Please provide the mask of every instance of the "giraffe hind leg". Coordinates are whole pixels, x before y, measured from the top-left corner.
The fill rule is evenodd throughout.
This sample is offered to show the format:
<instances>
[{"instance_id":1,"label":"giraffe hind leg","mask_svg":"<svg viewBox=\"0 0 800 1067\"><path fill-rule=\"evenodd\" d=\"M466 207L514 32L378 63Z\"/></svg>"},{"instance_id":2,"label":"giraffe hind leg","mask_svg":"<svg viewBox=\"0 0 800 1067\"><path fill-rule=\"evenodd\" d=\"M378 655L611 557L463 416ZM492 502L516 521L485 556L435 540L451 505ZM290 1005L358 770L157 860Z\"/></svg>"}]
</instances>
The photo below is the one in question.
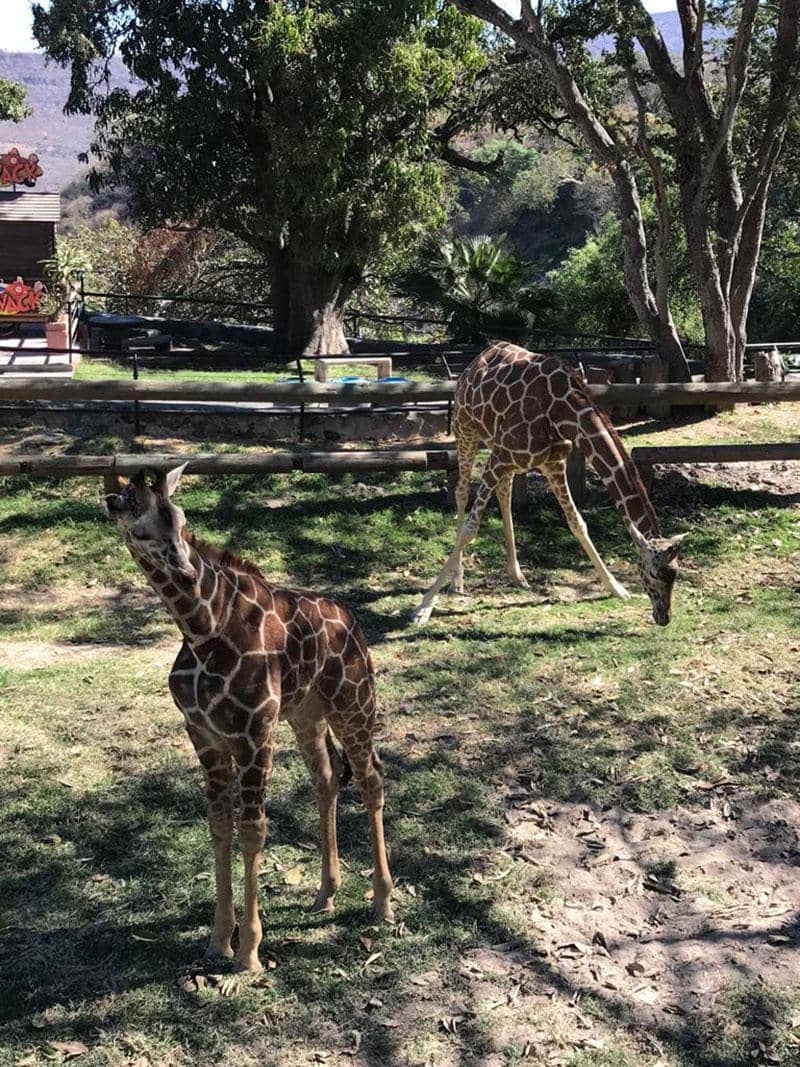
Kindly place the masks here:
<instances>
[{"instance_id":1,"label":"giraffe hind leg","mask_svg":"<svg viewBox=\"0 0 800 1067\"><path fill-rule=\"evenodd\" d=\"M318 715L319 710L315 702L306 709L303 718L290 720L315 791L320 819L321 857L321 876L319 890L310 910L314 912L333 912L335 895L341 884L341 879L337 839L337 801L340 783L344 773L345 763L334 746L327 721Z\"/></svg>"},{"instance_id":2,"label":"giraffe hind leg","mask_svg":"<svg viewBox=\"0 0 800 1067\"><path fill-rule=\"evenodd\" d=\"M384 787L383 766L374 747L373 738L375 723L374 700L370 700L366 707L331 710L328 714L328 721L348 756L353 772L353 776L369 816L373 858L373 894L372 917L378 922L393 922L394 916L391 901L393 883L388 862L383 825Z\"/></svg>"}]
</instances>

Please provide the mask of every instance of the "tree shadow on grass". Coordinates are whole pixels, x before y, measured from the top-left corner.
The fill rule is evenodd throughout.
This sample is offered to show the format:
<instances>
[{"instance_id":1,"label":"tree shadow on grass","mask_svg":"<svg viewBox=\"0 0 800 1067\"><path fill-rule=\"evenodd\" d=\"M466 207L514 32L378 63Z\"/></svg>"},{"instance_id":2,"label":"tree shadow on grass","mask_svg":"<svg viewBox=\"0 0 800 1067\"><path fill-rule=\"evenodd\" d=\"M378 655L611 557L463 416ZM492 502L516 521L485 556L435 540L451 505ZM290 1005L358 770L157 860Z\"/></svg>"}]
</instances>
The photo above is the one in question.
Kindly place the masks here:
<instances>
[{"instance_id":1,"label":"tree shadow on grass","mask_svg":"<svg viewBox=\"0 0 800 1067\"><path fill-rule=\"evenodd\" d=\"M198 953L197 935L211 917L209 882L199 894L194 876L212 865L195 769L123 778L108 793L77 796L44 783L38 808L26 803L26 788L2 795L2 899L16 901L18 921L5 929L0 969L0 1014L13 1036L24 1041L30 1015L70 1003L74 1008L70 1018L47 1027L47 1039L93 1040L98 1029L164 1027L201 1058L212 1055L207 1032L194 1032L199 1012L171 987L175 973ZM370 864L366 813L349 795L340 808L341 855L349 864L341 908L333 919L305 915L280 884L267 894L265 952L276 956L275 995L301 1006L284 1034L306 1042L320 1023L308 1007L320 998L321 975L338 966L353 974L336 994L335 1015L343 1034L358 1028L364 1037L359 1062L375 1065L401 1061L409 1031L403 1024L387 1029L364 1012L369 995L402 999L407 976L431 964L457 973L459 952L470 946L507 946L537 990L563 1004L582 996L611 1027L624 1028L635 1039L648 1036L700 1067L734 1067L746 1063L783 1018L783 1009L766 991L749 993L736 1008L744 1037L732 1052L710 1018L673 1015L660 1024L642 1020L635 1005L620 994L585 987L542 953L542 946L505 920L490 891L476 891L470 880L477 857L500 848L505 839L497 800L488 797L488 782L500 769L529 764L524 737L514 731L484 747L482 774L468 773L457 751L433 751L421 756L405 755L396 745L384 754L390 793L386 828L396 874L417 885L417 897L404 896L401 915L413 933L407 944L402 938L379 942L391 966L378 980L353 970L364 957L357 940L369 923L357 870ZM306 841L317 822L306 777L296 776L270 794L270 850ZM485 1005L458 979L444 999L458 998L465 1020L457 1043L463 1063L471 1063L491 1039L481 1028ZM216 1002L203 1008L204 1026L232 1024L242 1008ZM126 993L151 991L151 1001L125 999ZM54 832L61 838L57 845L45 842Z\"/></svg>"}]
</instances>

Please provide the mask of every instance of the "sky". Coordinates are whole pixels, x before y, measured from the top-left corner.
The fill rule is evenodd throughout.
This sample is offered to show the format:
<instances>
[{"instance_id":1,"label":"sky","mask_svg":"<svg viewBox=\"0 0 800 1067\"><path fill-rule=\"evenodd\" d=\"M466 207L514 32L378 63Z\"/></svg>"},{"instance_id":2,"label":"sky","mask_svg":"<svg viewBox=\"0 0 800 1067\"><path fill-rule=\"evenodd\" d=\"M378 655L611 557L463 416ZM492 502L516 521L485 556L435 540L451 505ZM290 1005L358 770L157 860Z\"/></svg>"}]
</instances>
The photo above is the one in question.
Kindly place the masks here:
<instances>
[{"instance_id":1,"label":"sky","mask_svg":"<svg viewBox=\"0 0 800 1067\"><path fill-rule=\"evenodd\" d=\"M33 51L35 47L31 32L30 0L0 0L4 9L2 47L3 51ZM652 12L671 10L675 8L674 0L646 0L645 6ZM505 5L511 10L519 5L510 0Z\"/></svg>"}]
</instances>

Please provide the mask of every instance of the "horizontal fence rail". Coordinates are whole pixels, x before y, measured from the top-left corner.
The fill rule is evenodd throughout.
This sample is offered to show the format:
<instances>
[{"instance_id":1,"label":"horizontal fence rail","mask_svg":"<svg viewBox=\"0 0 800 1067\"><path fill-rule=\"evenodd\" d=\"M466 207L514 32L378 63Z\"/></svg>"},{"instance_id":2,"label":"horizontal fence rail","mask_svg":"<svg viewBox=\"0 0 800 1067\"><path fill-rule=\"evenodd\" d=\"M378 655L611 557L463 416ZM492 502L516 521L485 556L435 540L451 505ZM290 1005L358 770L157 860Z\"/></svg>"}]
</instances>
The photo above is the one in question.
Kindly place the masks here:
<instances>
[{"instance_id":1,"label":"horizontal fence rail","mask_svg":"<svg viewBox=\"0 0 800 1067\"><path fill-rule=\"evenodd\" d=\"M121 454L111 456L69 455L49 456L26 454L7 454L0 456L0 475L52 476L114 474L127 475L142 469L169 470L186 463L186 472L192 474L290 473L335 473L402 470L413 471L453 470L457 468L457 452L453 448L434 448L436 449L304 451L286 451L242 453L201 453L197 454L161 453Z\"/></svg>"},{"instance_id":2,"label":"horizontal fence rail","mask_svg":"<svg viewBox=\"0 0 800 1067\"><path fill-rule=\"evenodd\" d=\"M195 402L346 405L448 402L454 398L456 381L426 382L331 383L309 382L219 382L119 380L55 381L21 377L0 381L0 400L125 401L172 401ZM585 389L602 406L633 405L659 401L681 405L708 405L738 403L764 403L800 400L800 381L785 382L707 383L665 383L590 385Z\"/></svg>"}]
</instances>

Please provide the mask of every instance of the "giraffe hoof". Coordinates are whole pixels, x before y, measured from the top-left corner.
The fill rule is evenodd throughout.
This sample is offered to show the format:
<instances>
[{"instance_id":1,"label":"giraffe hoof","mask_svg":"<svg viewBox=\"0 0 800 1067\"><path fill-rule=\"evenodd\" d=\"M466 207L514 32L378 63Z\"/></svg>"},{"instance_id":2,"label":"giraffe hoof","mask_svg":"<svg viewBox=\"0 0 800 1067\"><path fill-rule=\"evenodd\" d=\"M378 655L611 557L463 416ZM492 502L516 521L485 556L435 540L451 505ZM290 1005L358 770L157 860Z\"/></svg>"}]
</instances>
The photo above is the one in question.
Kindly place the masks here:
<instances>
[{"instance_id":1,"label":"giraffe hoof","mask_svg":"<svg viewBox=\"0 0 800 1067\"><path fill-rule=\"evenodd\" d=\"M335 910L334 905L334 900L333 896L320 894L316 898L313 903L309 905L307 910L311 914L331 913Z\"/></svg>"},{"instance_id":2,"label":"giraffe hoof","mask_svg":"<svg viewBox=\"0 0 800 1067\"><path fill-rule=\"evenodd\" d=\"M615 583L606 590L611 595L619 598L623 600L629 600L633 598L633 595L620 583Z\"/></svg>"},{"instance_id":3,"label":"giraffe hoof","mask_svg":"<svg viewBox=\"0 0 800 1067\"><path fill-rule=\"evenodd\" d=\"M208 962L220 962L232 960L234 956L233 948L221 949L216 948L209 944L204 951L204 960Z\"/></svg>"},{"instance_id":4,"label":"giraffe hoof","mask_svg":"<svg viewBox=\"0 0 800 1067\"><path fill-rule=\"evenodd\" d=\"M432 613L432 606L427 606L423 605L416 610L411 617L411 620L414 625L423 626L428 622Z\"/></svg>"},{"instance_id":5,"label":"giraffe hoof","mask_svg":"<svg viewBox=\"0 0 800 1067\"><path fill-rule=\"evenodd\" d=\"M377 923L394 923L395 919L394 912L389 900L381 902L375 902L370 911L370 917Z\"/></svg>"},{"instance_id":6,"label":"giraffe hoof","mask_svg":"<svg viewBox=\"0 0 800 1067\"><path fill-rule=\"evenodd\" d=\"M244 960L236 959L232 962L231 970L233 975L244 981L257 976L263 971L263 967L257 955Z\"/></svg>"}]
</instances>

